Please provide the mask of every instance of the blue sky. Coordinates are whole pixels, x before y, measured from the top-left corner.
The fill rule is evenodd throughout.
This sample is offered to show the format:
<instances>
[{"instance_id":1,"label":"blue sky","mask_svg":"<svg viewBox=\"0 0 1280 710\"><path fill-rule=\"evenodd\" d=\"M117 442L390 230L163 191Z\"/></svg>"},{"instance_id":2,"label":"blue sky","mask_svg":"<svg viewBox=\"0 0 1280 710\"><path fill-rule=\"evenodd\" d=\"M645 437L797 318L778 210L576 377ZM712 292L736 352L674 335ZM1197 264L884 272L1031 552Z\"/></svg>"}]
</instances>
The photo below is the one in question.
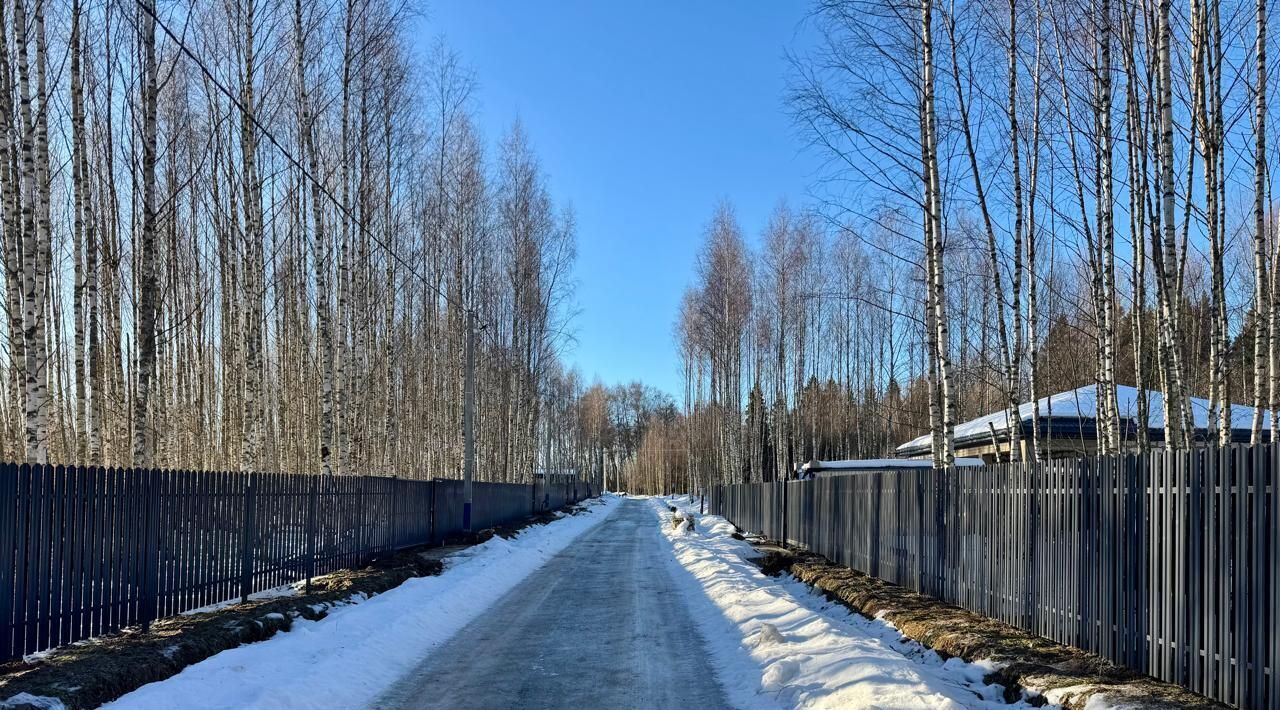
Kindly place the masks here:
<instances>
[{"instance_id":1,"label":"blue sky","mask_svg":"<svg viewBox=\"0 0 1280 710\"><path fill-rule=\"evenodd\" d=\"M578 219L577 301L580 311L572 327L577 340L566 355L588 381L598 377L607 384L639 378L678 397L682 386L672 332L682 292L693 281L695 256L714 207L722 198L732 202L749 241L755 244L771 210L782 199L801 206L818 167L817 156L805 152L783 104L789 70L783 52L812 42L803 23L808 2L631 0L432 0L417 36L423 49L440 36L477 74L479 123L489 140L494 143L517 117L523 121L558 202L572 204Z\"/></svg>"}]
</instances>

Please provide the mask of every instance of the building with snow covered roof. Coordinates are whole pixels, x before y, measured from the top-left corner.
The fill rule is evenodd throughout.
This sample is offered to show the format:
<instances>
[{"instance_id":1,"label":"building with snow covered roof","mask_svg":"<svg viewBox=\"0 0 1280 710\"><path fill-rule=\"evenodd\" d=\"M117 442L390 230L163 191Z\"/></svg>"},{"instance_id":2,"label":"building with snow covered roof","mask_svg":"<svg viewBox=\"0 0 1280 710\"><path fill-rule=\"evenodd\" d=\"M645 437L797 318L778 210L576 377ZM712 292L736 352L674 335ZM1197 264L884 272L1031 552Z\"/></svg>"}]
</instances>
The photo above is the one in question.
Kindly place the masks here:
<instances>
[{"instance_id":1,"label":"building with snow covered roof","mask_svg":"<svg viewBox=\"0 0 1280 710\"><path fill-rule=\"evenodd\" d=\"M926 459L906 458L890 458L886 459L868 459L821 461L817 460L810 461L798 467L796 473L796 480L805 480L835 476L883 472L907 471L932 468L932 461ZM957 457L954 462L955 467L968 467L981 466L986 462L980 458L965 458Z\"/></svg>"},{"instance_id":2,"label":"building with snow covered roof","mask_svg":"<svg viewBox=\"0 0 1280 710\"><path fill-rule=\"evenodd\" d=\"M1065 458L1091 454L1097 450L1097 385L1088 385L1077 389L1040 398L1038 430L1043 454L1051 458ZM987 462L1009 461L1011 425L1019 427L1023 459L1028 456L1034 415L1032 402L1020 404L1017 423L1010 422L1007 412L1003 410L956 425L954 437L956 457L980 458ZM1140 424L1138 416L1141 390L1127 386L1117 386L1117 400L1120 417L1120 434L1127 446L1136 449ZM1153 445L1161 446L1164 438L1163 394L1147 389L1147 434ZM1232 438L1235 442L1248 443L1255 409L1241 405L1232 405ZM925 458L931 456L931 437L927 434L900 445L895 452L900 458ZM1209 402L1200 398L1190 398L1196 441L1202 441L1206 438ZM1262 425L1264 439L1268 437L1270 414L1264 411Z\"/></svg>"}]
</instances>

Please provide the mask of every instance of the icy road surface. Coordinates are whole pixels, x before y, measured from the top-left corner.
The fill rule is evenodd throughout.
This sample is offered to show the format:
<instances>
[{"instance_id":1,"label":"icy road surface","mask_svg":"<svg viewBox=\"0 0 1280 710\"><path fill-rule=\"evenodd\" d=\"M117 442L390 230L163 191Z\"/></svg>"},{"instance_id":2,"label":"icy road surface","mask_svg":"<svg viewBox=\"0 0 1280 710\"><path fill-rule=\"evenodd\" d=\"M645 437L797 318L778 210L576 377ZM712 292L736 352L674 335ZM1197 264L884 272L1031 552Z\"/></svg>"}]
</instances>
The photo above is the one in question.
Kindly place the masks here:
<instances>
[{"instance_id":1,"label":"icy road surface","mask_svg":"<svg viewBox=\"0 0 1280 710\"><path fill-rule=\"evenodd\" d=\"M574 710L638 708L729 708L692 619L668 567L672 549L662 538L653 508L647 501L629 499L601 525L587 532L435 651L375 705L379 708L568 708Z\"/></svg>"}]
</instances>

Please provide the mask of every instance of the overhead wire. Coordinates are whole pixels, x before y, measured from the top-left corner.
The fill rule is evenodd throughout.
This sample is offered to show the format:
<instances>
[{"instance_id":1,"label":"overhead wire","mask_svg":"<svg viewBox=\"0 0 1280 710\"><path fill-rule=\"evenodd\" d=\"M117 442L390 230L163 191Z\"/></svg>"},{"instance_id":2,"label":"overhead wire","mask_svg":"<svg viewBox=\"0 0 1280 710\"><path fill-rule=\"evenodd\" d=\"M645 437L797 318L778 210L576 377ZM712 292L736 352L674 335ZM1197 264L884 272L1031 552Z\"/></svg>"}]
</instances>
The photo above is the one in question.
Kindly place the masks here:
<instances>
[{"instance_id":1,"label":"overhead wire","mask_svg":"<svg viewBox=\"0 0 1280 710\"><path fill-rule=\"evenodd\" d=\"M388 255L422 283L425 287L448 303L470 314L472 308L459 302L435 285L395 251L392 247L362 224L342 201L331 193L326 185L309 171L258 118L256 114L248 109L239 98L216 77L212 71L160 17L155 10L142 0L135 0L136 5L147 14L184 55L196 65L209 83L228 99L276 149L341 212L342 216L385 251Z\"/></svg>"}]
</instances>

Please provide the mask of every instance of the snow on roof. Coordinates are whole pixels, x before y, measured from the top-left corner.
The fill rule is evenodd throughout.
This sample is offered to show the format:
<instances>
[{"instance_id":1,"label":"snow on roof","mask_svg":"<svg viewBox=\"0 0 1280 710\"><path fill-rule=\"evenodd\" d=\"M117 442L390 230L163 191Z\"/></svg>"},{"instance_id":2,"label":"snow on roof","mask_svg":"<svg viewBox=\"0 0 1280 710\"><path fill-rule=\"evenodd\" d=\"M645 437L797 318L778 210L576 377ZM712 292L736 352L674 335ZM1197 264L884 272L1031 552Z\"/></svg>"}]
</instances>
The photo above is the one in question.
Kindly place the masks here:
<instances>
[{"instance_id":1,"label":"snow on roof","mask_svg":"<svg viewBox=\"0 0 1280 710\"><path fill-rule=\"evenodd\" d=\"M933 464L931 460L923 459L891 459L867 459L851 460L817 461L806 463L801 469L816 471L844 471L931 468ZM982 466L984 462L979 458L957 458L953 460L956 467Z\"/></svg>"},{"instance_id":2,"label":"snow on roof","mask_svg":"<svg viewBox=\"0 0 1280 710\"><path fill-rule=\"evenodd\" d=\"M1039 402L1041 418L1097 419L1097 384L1041 398ZM1007 411L1001 410L956 426L954 436L956 441L990 436L993 426L997 434L1008 433ZM1118 408L1122 418L1132 420L1137 417L1140 392L1136 387L1117 385L1116 389ZM1148 429L1164 428L1162 392L1148 390ZM1190 401L1195 428L1207 428L1209 403L1206 399L1191 397ZM1241 425L1252 420L1254 408L1242 405L1232 405L1233 429L1248 428ZM925 434L897 447L898 453L930 445L930 435ZM1019 416L1022 422L1031 422L1034 410L1031 402L1025 402L1019 406ZM1264 412L1262 427L1267 429L1270 424L1270 412Z\"/></svg>"}]
</instances>

